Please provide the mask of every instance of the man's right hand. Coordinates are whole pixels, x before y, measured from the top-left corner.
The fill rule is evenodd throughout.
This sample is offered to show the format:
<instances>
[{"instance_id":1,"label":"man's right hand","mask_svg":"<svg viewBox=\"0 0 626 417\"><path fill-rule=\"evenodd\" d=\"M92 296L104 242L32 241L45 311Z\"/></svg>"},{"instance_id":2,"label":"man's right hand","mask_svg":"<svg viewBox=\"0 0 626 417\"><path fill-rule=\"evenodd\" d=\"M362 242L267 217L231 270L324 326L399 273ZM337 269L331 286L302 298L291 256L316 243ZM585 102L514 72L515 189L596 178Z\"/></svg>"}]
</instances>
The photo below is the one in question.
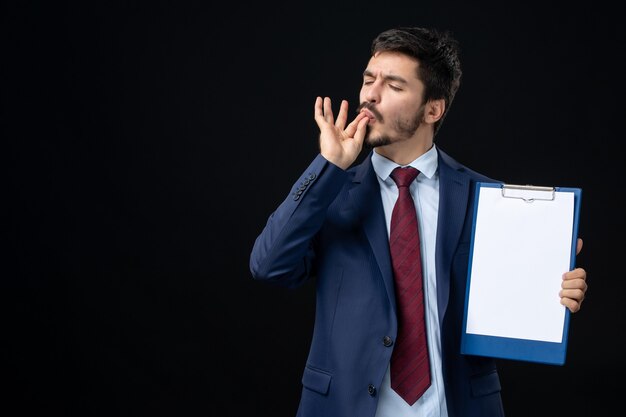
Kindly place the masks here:
<instances>
[{"instance_id":1,"label":"man's right hand","mask_svg":"<svg viewBox=\"0 0 626 417\"><path fill-rule=\"evenodd\" d=\"M328 97L323 98L317 97L315 103L315 120L320 130L319 142L321 155L330 162L345 170L356 160L362 148L366 132L366 127L369 120L365 114L359 113L353 121L346 127L348 112L348 101L342 100L336 122L332 110L331 99Z\"/></svg>"}]
</instances>

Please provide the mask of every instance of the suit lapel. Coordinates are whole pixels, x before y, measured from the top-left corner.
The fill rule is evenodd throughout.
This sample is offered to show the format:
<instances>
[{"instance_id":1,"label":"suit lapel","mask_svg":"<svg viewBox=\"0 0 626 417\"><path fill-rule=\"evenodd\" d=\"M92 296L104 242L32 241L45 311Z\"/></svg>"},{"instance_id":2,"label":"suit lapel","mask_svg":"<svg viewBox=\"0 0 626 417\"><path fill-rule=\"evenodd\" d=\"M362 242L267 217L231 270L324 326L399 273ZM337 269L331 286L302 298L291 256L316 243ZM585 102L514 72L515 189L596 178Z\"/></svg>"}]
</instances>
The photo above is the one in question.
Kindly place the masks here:
<instances>
[{"instance_id":1,"label":"suit lapel","mask_svg":"<svg viewBox=\"0 0 626 417\"><path fill-rule=\"evenodd\" d=\"M440 193L436 248L437 290L439 319L442 323L449 299L451 262L461 234L467 210L470 187L470 177L457 169L458 164L439 149L439 158L438 165L440 185ZM380 188L369 154L365 161L357 167L353 181L353 185L349 193L353 206L357 211L362 222L364 231L371 247L380 270L391 306L396 311L394 284L384 212L380 195Z\"/></svg>"},{"instance_id":2,"label":"suit lapel","mask_svg":"<svg viewBox=\"0 0 626 417\"><path fill-rule=\"evenodd\" d=\"M390 256L387 230L385 222L385 217L380 194L380 187L374 170L371 161L370 154L362 164L358 166L353 181L353 186L349 192L353 205L358 212L363 225L363 228L371 247L381 273L390 303L394 311L396 309L394 285Z\"/></svg>"},{"instance_id":3,"label":"suit lapel","mask_svg":"<svg viewBox=\"0 0 626 417\"><path fill-rule=\"evenodd\" d=\"M441 324L449 301L451 264L462 230L467 209L470 186L470 178L450 165L458 165L439 149L439 160L438 164L440 185L439 195L440 193L436 248L437 286L439 319Z\"/></svg>"}]
</instances>

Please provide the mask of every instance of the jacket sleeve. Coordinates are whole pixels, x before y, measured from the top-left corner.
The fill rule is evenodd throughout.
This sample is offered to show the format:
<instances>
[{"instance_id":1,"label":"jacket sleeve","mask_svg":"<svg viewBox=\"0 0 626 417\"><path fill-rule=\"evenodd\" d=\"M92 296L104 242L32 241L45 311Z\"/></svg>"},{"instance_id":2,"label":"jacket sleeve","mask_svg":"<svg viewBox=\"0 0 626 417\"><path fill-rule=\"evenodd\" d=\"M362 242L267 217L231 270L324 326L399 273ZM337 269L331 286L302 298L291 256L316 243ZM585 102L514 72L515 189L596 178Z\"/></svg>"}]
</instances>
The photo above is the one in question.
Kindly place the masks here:
<instances>
[{"instance_id":1,"label":"jacket sleeve","mask_svg":"<svg viewBox=\"0 0 626 417\"><path fill-rule=\"evenodd\" d=\"M272 282L289 287L296 287L305 281L311 274L315 254L312 242L325 221L327 210L344 185L348 176L345 171L318 155L295 183L289 195L270 216L264 228L255 241L250 258L250 268L253 278Z\"/></svg>"}]
</instances>

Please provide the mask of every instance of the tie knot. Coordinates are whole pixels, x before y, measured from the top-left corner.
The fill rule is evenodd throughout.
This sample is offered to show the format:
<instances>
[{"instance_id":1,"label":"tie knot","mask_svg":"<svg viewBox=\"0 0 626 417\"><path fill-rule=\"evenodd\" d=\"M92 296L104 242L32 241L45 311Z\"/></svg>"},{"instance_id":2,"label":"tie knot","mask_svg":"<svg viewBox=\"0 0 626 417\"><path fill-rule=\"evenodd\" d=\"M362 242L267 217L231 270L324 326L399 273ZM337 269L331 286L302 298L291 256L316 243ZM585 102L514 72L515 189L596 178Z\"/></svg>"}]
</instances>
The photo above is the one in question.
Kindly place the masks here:
<instances>
[{"instance_id":1,"label":"tie knot","mask_svg":"<svg viewBox=\"0 0 626 417\"><path fill-rule=\"evenodd\" d=\"M416 168L410 167L398 167L394 169L390 175L397 185L399 187L408 187L412 182L418 176L419 172Z\"/></svg>"}]
</instances>

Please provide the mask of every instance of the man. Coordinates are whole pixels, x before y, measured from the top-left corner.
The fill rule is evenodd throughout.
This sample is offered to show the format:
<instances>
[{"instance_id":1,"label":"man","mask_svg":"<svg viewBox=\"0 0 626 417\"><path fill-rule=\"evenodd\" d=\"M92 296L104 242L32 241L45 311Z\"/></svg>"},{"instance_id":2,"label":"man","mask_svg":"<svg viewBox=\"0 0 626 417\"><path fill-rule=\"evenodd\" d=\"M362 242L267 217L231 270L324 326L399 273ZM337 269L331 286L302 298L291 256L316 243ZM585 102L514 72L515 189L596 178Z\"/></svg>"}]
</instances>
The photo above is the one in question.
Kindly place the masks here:
<instances>
[{"instance_id":1,"label":"man","mask_svg":"<svg viewBox=\"0 0 626 417\"><path fill-rule=\"evenodd\" d=\"M473 197L476 181L494 181L459 164L434 144L434 139L459 87L461 74L457 43L449 34L423 28L397 28L380 33L372 43L372 54L364 73L357 116L348 124L348 104L344 99L335 120L330 99L317 97L314 108L315 120L320 130L320 152L298 180L290 194L274 212L254 244L249 264L254 278L295 287L311 276L316 276L317 299L314 335L302 380L303 388L298 413L299 417L387 417L420 416L479 417L503 416L499 379L494 359L460 354L460 342L473 216ZM578 311L587 289L585 269L577 268L563 274L561 303L572 312ZM417 217L412 227L396 226L394 208L401 195L410 208L405 212ZM413 331L419 321L405 314L405 294L424 298L410 308L425 315L422 332ZM401 256L395 255L396 234L409 231L418 238ZM396 186L396 167L416 167L416 178ZM352 167L364 145L373 148L363 163ZM410 275L416 288L407 290L400 277ZM412 333L424 333L422 341L405 341ZM420 355L424 358L411 365L397 365ZM405 275L408 259L418 262ZM578 239L578 253L583 244Z\"/></svg>"}]
</instances>

